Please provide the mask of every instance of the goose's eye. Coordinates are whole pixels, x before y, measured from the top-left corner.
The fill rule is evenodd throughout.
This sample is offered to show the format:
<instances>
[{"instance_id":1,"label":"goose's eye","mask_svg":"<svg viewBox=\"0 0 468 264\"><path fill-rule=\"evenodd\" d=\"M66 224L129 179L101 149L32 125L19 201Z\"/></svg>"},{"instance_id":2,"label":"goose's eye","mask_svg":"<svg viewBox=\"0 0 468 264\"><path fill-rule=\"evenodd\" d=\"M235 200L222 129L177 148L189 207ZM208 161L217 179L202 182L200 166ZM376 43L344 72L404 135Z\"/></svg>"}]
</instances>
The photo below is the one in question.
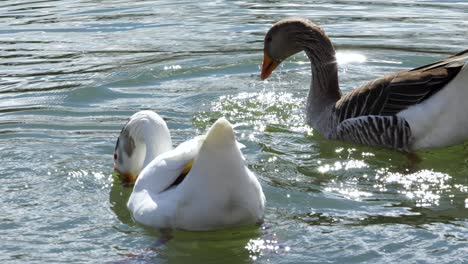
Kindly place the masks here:
<instances>
[{"instance_id":1,"label":"goose's eye","mask_svg":"<svg viewBox=\"0 0 468 264\"><path fill-rule=\"evenodd\" d=\"M266 39L266 42L271 42L272 41L272 37L270 36L269 35Z\"/></svg>"}]
</instances>

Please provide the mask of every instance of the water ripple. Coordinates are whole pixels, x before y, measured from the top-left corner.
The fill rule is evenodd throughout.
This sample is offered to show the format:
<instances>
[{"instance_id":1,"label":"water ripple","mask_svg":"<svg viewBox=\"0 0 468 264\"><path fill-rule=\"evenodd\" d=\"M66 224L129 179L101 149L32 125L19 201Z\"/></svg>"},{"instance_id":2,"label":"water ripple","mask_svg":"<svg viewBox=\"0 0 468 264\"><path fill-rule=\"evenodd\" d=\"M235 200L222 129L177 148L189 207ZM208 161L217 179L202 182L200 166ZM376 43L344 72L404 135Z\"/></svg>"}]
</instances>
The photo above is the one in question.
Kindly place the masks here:
<instances>
[{"instance_id":1,"label":"water ripple","mask_svg":"<svg viewBox=\"0 0 468 264\"><path fill-rule=\"evenodd\" d=\"M310 80L310 67L306 56L302 53L287 61L265 83L259 80L264 35L273 22L285 17L305 17L321 25L328 33L338 51L340 84L343 91L348 91L374 77L430 62L466 48L466 3L462 1L289 1L195 1L175 2L165 1L12 0L0 2L0 186L3 195L0 210L8 213L0 219L0 235L5 244L0 249L0 261L33 263L54 262L160 262L183 263L189 262L262 263L335 262L339 263L386 262L427 262L429 258L448 263L460 261L465 256L468 194L466 145L421 153L422 163L410 165L404 156L391 151L326 140L305 124L303 111ZM149 248L161 234L135 224L125 206L131 190L117 184L112 177L112 153L117 135L129 116L141 109L156 110L166 121L177 144L203 132L219 117L226 116L236 127L236 137L247 147L243 149L248 165L259 177L268 199L264 226L256 228L203 233L175 232L173 240L158 249Z\"/></svg>"}]
</instances>

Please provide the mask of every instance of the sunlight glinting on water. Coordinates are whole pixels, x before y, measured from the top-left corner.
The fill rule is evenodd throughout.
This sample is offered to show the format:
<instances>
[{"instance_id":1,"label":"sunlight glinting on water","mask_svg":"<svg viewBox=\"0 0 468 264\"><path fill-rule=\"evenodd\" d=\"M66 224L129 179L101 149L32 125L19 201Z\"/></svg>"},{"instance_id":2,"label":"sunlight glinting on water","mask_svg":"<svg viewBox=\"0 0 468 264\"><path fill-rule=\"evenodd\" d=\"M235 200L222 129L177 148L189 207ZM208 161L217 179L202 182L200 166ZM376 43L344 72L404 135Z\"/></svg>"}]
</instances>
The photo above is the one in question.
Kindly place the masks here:
<instances>
[{"instance_id":1,"label":"sunlight glinting on water","mask_svg":"<svg viewBox=\"0 0 468 264\"><path fill-rule=\"evenodd\" d=\"M284 61L267 81L260 80L264 36L272 24L284 17L304 17L321 26L330 38L336 50L340 87L344 94L375 78L430 63L466 49L466 1L287 1L169 1L9 0L0 2L0 64L2 68L0 75L0 187L2 194L0 225L0 263L88 262L117 263L361 263L427 262L454 263L466 260L468 200L466 145L421 152L422 162L411 168L402 153L325 139L306 124L304 110L312 76L309 59L304 52ZM154 242L164 236L135 223L126 206L132 189L122 185L112 173L112 157L117 137L128 117L142 109L155 111L167 121L175 145L204 133L219 117L224 116L235 126L236 138L247 146L242 150L247 164L259 179L267 200L264 222L261 226L203 232L174 231L169 242L154 249Z\"/></svg>"},{"instance_id":2,"label":"sunlight glinting on water","mask_svg":"<svg viewBox=\"0 0 468 264\"><path fill-rule=\"evenodd\" d=\"M405 195L408 199L415 200L418 207L427 207L439 205L441 194L451 189L452 187L449 183L451 179L451 176L445 173L435 172L431 170L423 170L409 174L403 174L398 172L394 173L388 173L383 176L383 184L387 185L394 184L399 184L402 188L399 192Z\"/></svg>"},{"instance_id":3,"label":"sunlight glinting on water","mask_svg":"<svg viewBox=\"0 0 468 264\"><path fill-rule=\"evenodd\" d=\"M337 51L335 55L336 59L336 63L337 62L339 66L346 66L346 64L355 63L363 63L367 61L367 57L362 54L354 52L347 52ZM299 61L294 62L295 64L302 65L308 65L311 63L310 62L305 54L303 55L305 56L300 56L301 60ZM282 67L283 63L279 66Z\"/></svg>"},{"instance_id":4,"label":"sunlight glinting on water","mask_svg":"<svg viewBox=\"0 0 468 264\"><path fill-rule=\"evenodd\" d=\"M351 63L363 63L368 59L362 54L351 52L337 52L336 54L336 58L338 65L345 65Z\"/></svg>"},{"instance_id":5,"label":"sunlight glinting on water","mask_svg":"<svg viewBox=\"0 0 468 264\"><path fill-rule=\"evenodd\" d=\"M382 192L388 192L390 188L396 184L400 187L397 192L403 195L408 199L414 201L417 207L427 207L438 206L440 203L441 196L455 189L463 193L468 193L468 188L460 184L451 185L452 177L448 174L437 172L430 170L422 170L412 173L407 174L398 172L389 172L388 168L376 169L376 175L370 178L366 173L361 177L372 179L376 181L372 187ZM350 187L351 182L343 183L338 183L332 179L333 186L325 188L327 191L339 193L351 199L359 199L363 197L367 197L372 196L372 193L361 191L355 188ZM360 168L369 167L363 161L352 161L338 162L322 165L317 169L321 173L326 173L334 171L347 170L351 168Z\"/></svg>"},{"instance_id":6,"label":"sunlight glinting on water","mask_svg":"<svg viewBox=\"0 0 468 264\"><path fill-rule=\"evenodd\" d=\"M282 253L286 253L290 251L292 249L288 246L280 246L277 239L276 238L268 239L264 239L261 238L257 239L253 239L249 240L249 241L245 247L245 248L249 253L249 255L252 260L256 260L257 259L266 253L273 253L277 254Z\"/></svg>"},{"instance_id":7,"label":"sunlight glinting on water","mask_svg":"<svg viewBox=\"0 0 468 264\"><path fill-rule=\"evenodd\" d=\"M324 190L328 192L334 193L338 193L344 197L352 200L359 201L363 199L363 198L367 198L372 196L374 195L370 192L361 191L355 188L346 187L344 183L341 183L340 186L336 187L326 187Z\"/></svg>"},{"instance_id":8,"label":"sunlight glinting on water","mask_svg":"<svg viewBox=\"0 0 468 264\"><path fill-rule=\"evenodd\" d=\"M163 68L165 71L170 70L178 70L183 68L179 65L170 65L168 66L164 66L164 68Z\"/></svg>"},{"instance_id":9,"label":"sunlight glinting on water","mask_svg":"<svg viewBox=\"0 0 468 264\"><path fill-rule=\"evenodd\" d=\"M238 126L243 124L248 125L253 125L255 133L260 133L265 131L268 124L275 124L287 126L291 131L310 134L313 130L304 123L302 109L304 99L294 97L293 94L284 92L262 92L264 93L254 92L251 93L245 92L234 95L228 95L220 96L219 100L212 103L211 110L219 113L230 120ZM248 135L247 138L252 137L252 135Z\"/></svg>"},{"instance_id":10,"label":"sunlight glinting on water","mask_svg":"<svg viewBox=\"0 0 468 264\"><path fill-rule=\"evenodd\" d=\"M369 166L363 161L350 159L352 160L341 161L343 162L337 161L332 164L325 164L318 167L318 171L321 173L327 173L333 171L346 170L355 169L366 168Z\"/></svg>"},{"instance_id":11,"label":"sunlight glinting on water","mask_svg":"<svg viewBox=\"0 0 468 264\"><path fill-rule=\"evenodd\" d=\"M66 179L68 180L72 180L76 182L84 188L84 181L87 180L91 179L100 185L102 190L103 189L108 188L112 183L113 182L113 178L112 174L108 174L107 177L104 172L98 171L90 171L82 169L78 170L72 171L69 171Z\"/></svg>"}]
</instances>

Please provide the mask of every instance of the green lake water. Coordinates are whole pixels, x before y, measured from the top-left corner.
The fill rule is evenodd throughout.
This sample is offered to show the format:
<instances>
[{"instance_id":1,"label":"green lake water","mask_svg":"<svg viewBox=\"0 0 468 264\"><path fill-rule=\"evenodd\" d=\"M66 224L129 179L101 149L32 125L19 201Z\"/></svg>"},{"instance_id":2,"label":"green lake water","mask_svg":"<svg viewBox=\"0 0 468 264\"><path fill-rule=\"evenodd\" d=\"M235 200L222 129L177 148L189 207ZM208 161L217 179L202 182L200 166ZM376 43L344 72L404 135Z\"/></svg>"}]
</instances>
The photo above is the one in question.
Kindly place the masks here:
<instances>
[{"instance_id":1,"label":"green lake water","mask_svg":"<svg viewBox=\"0 0 468 264\"><path fill-rule=\"evenodd\" d=\"M259 77L264 35L271 25L283 17L305 17L322 26L332 39L338 54L341 89L345 92L373 78L434 61L467 48L468 22L468 3L460 1L144 1L39 0L33 1L3 0L0 6L0 262L39 263L433 263L464 263L468 256L468 153L465 145L419 152L422 162L412 166L403 154L387 150L326 140L304 123L304 108L310 80L310 66L304 53L291 58L266 81L262 82ZM202 133L219 117L224 116L236 125L236 136L243 145L248 166L259 178L267 199L265 222L262 226L212 232L174 232L170 241L158 247L153 247L161 234L134 223L125 206L131 190L120 185L112 176L114 144L122 126L133 113L144 109L154 110L167 120L175 145Z\"/></svg>"}]
</instances>

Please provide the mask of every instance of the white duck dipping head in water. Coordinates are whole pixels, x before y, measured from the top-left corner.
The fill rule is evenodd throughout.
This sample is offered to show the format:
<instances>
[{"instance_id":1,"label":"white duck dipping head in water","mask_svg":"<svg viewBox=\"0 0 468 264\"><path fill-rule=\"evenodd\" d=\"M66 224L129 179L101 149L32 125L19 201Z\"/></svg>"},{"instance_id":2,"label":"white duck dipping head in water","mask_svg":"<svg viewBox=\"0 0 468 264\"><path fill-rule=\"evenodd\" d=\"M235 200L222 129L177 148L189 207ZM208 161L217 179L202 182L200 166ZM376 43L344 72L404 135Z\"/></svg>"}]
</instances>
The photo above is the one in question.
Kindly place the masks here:
<instances>
[{"instance_id":1,"label":"white duck dipping head in water","mask_svg":"<svg viewBox=\"0 0 468 264\"><path fill-rule=\"evenodd\" d=\"M131 116L128 121L122 129L117 141L114 152L114 170L120 177L123 182L127 184L133 184L142 170L157 156L162 153L173 149L169 130L164 120L159 115L152 111L140 111Z\"/></svg>"},{"instance_id":2,"label":"white duck dipping head in water","mask_svg":"<svg viewBox=\"0 0 468 264\"><path fill-rule=\"evenodd\" d=\"M128 156L126 150L120 151L120 145L126 135L120 135L116 152L124 152L121 162L116 162L116 170L120 171L119 164L126 164L127 168L143 168L137 177L134 188L127 205L135 220L144 225L159 228L167 228L199 231L206 230L214 230L238 226L258 224L263 221L265 198L260 184L255 175L246 167L244 158L235 137L232 125L225 118L221 118L214 123L205 136L199 136L183 143L176 148L172 150L170 139L163 148L153 145L162 143L162 139L157 136L166 134L160 131L168 131L164 123L165 129L158 129L150 122L144 122L140 125L126 126L128 130L127 135L137 135L131 128L137 128L141 131L154 132L152 137L142 137L147 139L144 143L136 144L132 154ZM163 150L151 161L145 165L146 155L150 146L157 150ZM138 150L139 146L147 149ZM135 157L133 153L140 153ZM149 151L153 153L158 151Z\"/></svg>"}]
</instances>

